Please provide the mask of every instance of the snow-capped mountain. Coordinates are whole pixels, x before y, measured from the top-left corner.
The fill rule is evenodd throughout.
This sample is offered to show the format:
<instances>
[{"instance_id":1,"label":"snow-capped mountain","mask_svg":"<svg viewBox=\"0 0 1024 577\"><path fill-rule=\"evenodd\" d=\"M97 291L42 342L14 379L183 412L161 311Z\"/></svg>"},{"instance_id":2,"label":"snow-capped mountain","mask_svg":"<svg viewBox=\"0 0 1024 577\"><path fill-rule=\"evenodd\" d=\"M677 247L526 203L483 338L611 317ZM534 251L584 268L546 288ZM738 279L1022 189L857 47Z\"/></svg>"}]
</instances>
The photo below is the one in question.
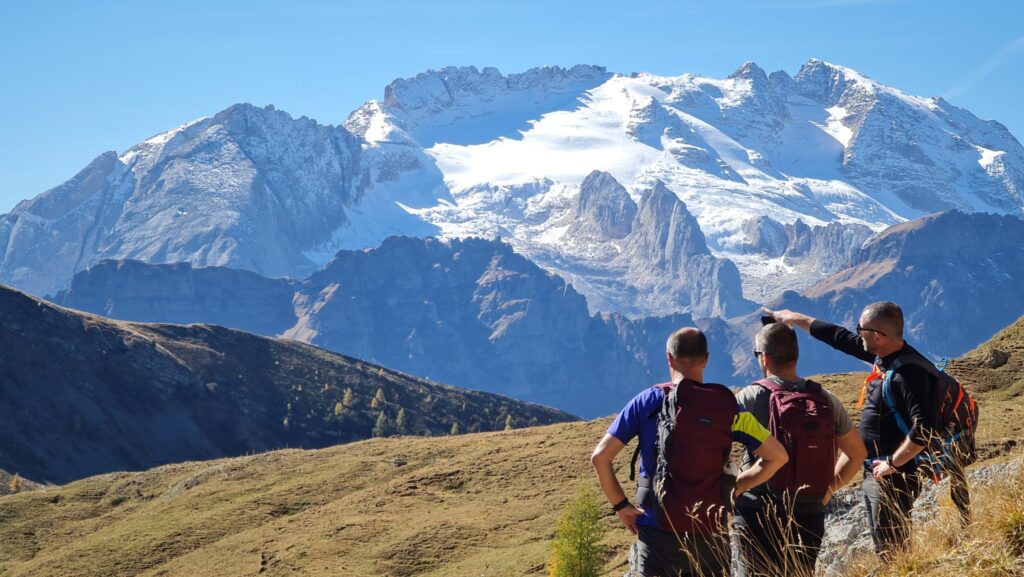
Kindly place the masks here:
<instances>
[{"instance_id":1,"label":"snow-capped mountain","mask_svg":"<svg viewBox=\"0 0 1024 577\"><path fill-rule=\"evenodd\" d=\"M526 83L519 76L501 77L491 69L449 68L392 84L383 102L371 102L352 115L347 128L366 137L368 154L404 145L424 150L444 180L434 184L453 198L414 212L449 236L498 235L549 269L571 279L595 306L636 314L655 314L669 307L706 315L683 294L664 300L637 302L635 294L652 288L634 274L649 263L626 264L613 281L605 273L607 256L616 253L620 264L630 260L616 235L578 234L573 211L587 175L596 169L610 174L636 202L659 181L696 217L712 255L732 260L739 268L747 297L765 301L785 288L801 288L846 265L842 262L824 263L761 250L749 233L768 217L776 226L821 227L832 224L853 227L833 237L849 240L838 253L851 254L869 235L889 225L947 208L1024 215L1024 148L997 122L986 122L939 99L928 100L904 94L849 69L812 59L793 78L781 71L770 75L749 62L724 81L696 76L610 75L601 68L583 67L552 72L542 94L580 89L575 100L537 95L537 70ZM492 129L466 138L466 124ZM510 135L508 127L526 117L531 122ZM488 110L498 120L488 123Z\"/></svg>"},{"instance_id":2,"label":"snow-capped mountain","mask_svg":"<svg viewBox=\"0 0 1024 577\"><path fill-rule=\"evenodd\" d=\"M146 140L121 154L105 152L68 182L20 204L0 219L0 281L39 294L52 294L67 286L72 274L104 258L131 258L152 262L186 262L235 267L271 276L296 275L319 267L300 251L325 241L338 228L349 224L346 208L359 203L367 176L362 161L359 140L340 127L325 127L305 118L295 119L270 107L263 109L238 104L214 116L197 120Z\"/></svg>"},{"instance_id":3,"label":"snow-capped mountain","mask_svg":"<svg viewBox=\"0 0 1024 577\"><path fill-rule=\"evenodd\" d=\"M152 138L122 154L106 153L73 179L0 217L0 281L39 293L56 293L78 271L106 257L228 266L299 278L327 262L338 250L374 247L390 234L500 237L544 268L569 280L588 300L591 310L613 310L636 316L683 311L699 316L736 315L789 289L801 289L842 268L866 239L889 225L945 208L1024 215L1024 147L998 122L984 121L942 100L913 97L842 67L812 59L793 76L745 64L727 79L613 74L600 67L542 68L505 76L492 68L447 68L392 82L381 101L371 101L352 113L342 127L329 127L269 109L240 105Z\"/></svg>"}]
</instances>

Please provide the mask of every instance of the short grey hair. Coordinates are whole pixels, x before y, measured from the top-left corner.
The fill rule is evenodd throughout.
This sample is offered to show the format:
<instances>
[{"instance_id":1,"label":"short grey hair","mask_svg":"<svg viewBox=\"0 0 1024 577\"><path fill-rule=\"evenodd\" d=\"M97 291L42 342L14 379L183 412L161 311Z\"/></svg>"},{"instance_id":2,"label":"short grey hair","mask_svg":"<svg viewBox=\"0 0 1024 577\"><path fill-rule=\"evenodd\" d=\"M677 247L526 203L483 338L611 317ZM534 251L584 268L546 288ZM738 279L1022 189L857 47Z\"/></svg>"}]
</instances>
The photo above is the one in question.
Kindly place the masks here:
<instances>
[{"instance_id":1,"label":"short grey hair","mask_svg":"<svg viewBox=\"0 0 1024 577\"><path fill-rule=\"evenodd\" d=\"M884 329L886 336L893 338L902 338L904 327L904 319L902 310L896 303L887 301L883 301L873 303L864 308L863 313L869 319L880 324Z\"/></svg>"},{"instance_id":2,"label":"short grey hair","mask_svg":"<svg viewBox=\"0 0 1024 577\"><path fill-rule=\"evenodd\" d=\"M781 365L795 364L799 357L799 349L796 331L783 323L772 323L761 328L755 338L755 349L773 358L775 362Z\"/></svg>"},{"instance_id":3,"label":"short grey hair","mask_svg":"<svg viewBox=\"0 0 1024 577\"><path fill-rule=\"evenodd\" d=\"M708 346L707 339L704 333L697 328L693 327L683 327L672 333L668 339L666 345L666 350L669 355L676 359L683 358L700 358L705 357L708 353Z\"/></svg>"}]
</instances>

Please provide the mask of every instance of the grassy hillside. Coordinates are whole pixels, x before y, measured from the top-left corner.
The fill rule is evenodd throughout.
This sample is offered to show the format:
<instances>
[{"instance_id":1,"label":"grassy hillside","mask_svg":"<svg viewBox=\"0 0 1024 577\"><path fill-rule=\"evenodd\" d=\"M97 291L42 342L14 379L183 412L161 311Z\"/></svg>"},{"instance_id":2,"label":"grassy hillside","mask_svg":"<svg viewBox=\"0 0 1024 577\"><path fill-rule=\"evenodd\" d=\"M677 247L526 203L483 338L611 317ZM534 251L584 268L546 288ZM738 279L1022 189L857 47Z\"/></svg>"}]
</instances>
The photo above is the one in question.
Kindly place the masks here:
<instances>
[{"instance_id":1,"label":"grassy hillside","mask_svg":"<svg viewBox=\"0 0 1024 577\"><path fill-rule=\"evenodd\" d=\"M581 483L597 486L587 457L609 422L604 419L503 432L432 438L402 437L365 441L319 450L288 450L231 459L170 465L140 473L108 474L49 489L0 497L0 576L158 576L221 577L267 575L438 577L543 575L557 517ZM1019 527L1024 536L1024 513L1019 505L1022 491L1014 475L994 475L999 483L975 492L977 524L963 533L944 515L918 527L914 538L928 557L901 559L881 575L1019 575L1021 554L1006 539ZM983 413L981 436L990 457L1006 451L1007 441L1021 438L1014 398L1024 376L1024 322L1020 322L950 367L977 390ZM606 575L624 573L629 535L609 512L603 519L612 551L606 563ZM856 399L863 373L822 377L849 405ZM992 347L1011 352L1007 362L993 369L986 365ZM853 560L850 576L867 574L875 559ZM629 449L620 456L620 477L625 478Z\"/></svg>"},{"instance_id":2,"label":"grassy hillside","mask_svg":"<svg viewBox=\"0 0 1024 577\"><path fill-rule=\"evenodd\" d=\"M121 470L142 470L168 463L240 455L287 447L315 448L401 432L412 435L446 435L456 426L459 432L503 430L509 418L515 426L575 420L571 414L504 396L442 385L294 341L268 338L212 325L167 325L121 322L60 307L0 285L0 468L37 481L62 483L100 473Z\"/></svg>"},{"instance_id":3,"label":"grassy hillside","mask_svg":"<svg viewBox=\"0 0 1024 577\"><path fill-rule=\"evenodd\" d=\"M588 455L607 424L606 420L455 437L378 439L314 451L289 450L233 459L166 466L141 473L103 475L42 491L0 497L0 575L94 576L175 575L222 577L261 574L439 576L541 575L556 517L581 481L592 483ZM611 566L623 562L628 533L614 526L611 517L605 518L617 548Z\"/></svg>"}]
</instances>

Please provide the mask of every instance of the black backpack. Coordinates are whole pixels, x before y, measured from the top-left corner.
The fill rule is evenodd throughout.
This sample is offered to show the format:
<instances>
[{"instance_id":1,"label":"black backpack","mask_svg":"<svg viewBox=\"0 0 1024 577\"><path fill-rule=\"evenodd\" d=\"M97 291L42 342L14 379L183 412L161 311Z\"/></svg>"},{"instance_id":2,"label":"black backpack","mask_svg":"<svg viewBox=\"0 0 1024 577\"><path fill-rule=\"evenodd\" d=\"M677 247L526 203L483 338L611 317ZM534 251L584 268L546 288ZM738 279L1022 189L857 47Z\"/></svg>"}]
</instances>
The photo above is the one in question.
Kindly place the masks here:
<instances>
[{"instance_id":1,"label":"black backpack","mask_svg":"<svg viewBox=\"0 0 1024 577\"><path fill-rule=\"evenodd\" d=\"M975 436L979 414L978 406L975 400L957 379L945 371L947 359L942 359L937 366L919 355L909 354L895 359L882 384L884 401L895 416L898 425L905 434L909 434L909 426L896 409L890 388L890 381L895 370L905 364L913 364L926 370L931 378L931 401L929 415L931 434L926 449L915 459L920 463L930 467L934 477L942 476L951 465L961 467L973 463L977 457Z\"/></svg>"}]
</instances>

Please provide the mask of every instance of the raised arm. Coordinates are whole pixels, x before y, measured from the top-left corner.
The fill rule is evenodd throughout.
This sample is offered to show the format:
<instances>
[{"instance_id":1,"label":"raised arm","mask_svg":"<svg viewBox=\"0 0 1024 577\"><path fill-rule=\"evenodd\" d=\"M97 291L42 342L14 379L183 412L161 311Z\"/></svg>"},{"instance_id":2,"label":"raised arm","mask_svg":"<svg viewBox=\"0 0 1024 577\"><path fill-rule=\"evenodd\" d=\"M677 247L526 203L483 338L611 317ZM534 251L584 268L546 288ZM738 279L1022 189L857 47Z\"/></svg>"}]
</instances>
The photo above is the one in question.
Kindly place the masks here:
<instances>
[{"instance_id":1,"label":"raised arm","mask_svg":"<svg viewBox=\"0 0 1024 577\"><path fill-rule=\"evenodd\" d=\"M788 310L776 310L762 309L765 314L773 317L776 321L805 330L814 338L834 348L839 351L869 363L873 363L875 358L874 354L866 352L861 338L856 334L840 326L808 316L804 314Z\"/></svg>"}]
</instances>

